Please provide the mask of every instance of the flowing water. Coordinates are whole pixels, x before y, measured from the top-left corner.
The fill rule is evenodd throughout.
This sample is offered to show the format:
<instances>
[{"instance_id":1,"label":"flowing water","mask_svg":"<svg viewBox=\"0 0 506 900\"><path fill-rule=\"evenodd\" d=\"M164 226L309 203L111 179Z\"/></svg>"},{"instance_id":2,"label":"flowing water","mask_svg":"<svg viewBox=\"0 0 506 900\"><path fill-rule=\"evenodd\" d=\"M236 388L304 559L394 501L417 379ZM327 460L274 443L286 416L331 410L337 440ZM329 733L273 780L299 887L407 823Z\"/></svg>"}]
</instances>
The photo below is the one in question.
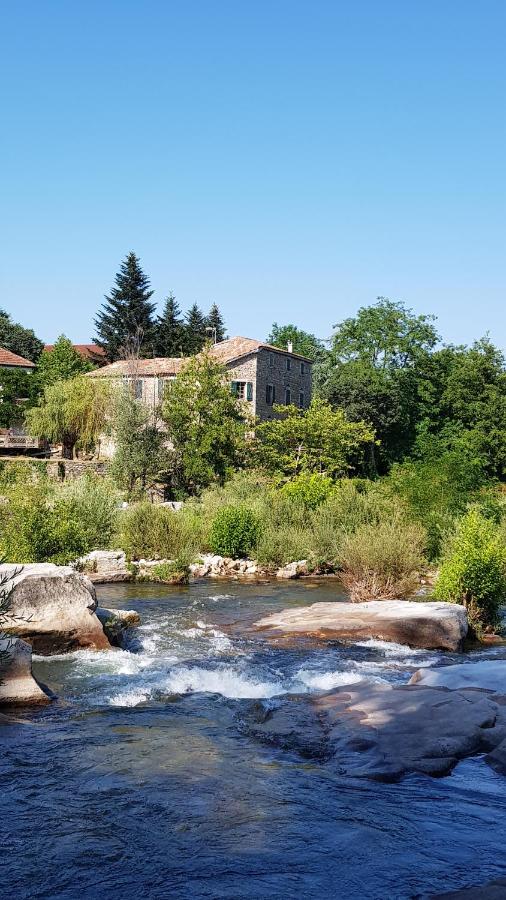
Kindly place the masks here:
<instances>
[{"instance_id":1,"label":"flowing water","mask_svg":"<svg viewBox=\"0 0 506 900\"><path fill-rule=\"evenodd\" d=\"M339 598L337 583L246 584L205 581L180 589L149 585L113 585L98 588L102 606L137 609L143 624L132 633L130 650L100 653L84 652L34 661L35 674L58 694L58 703L19 716L23 721L0 727L1 896L17 898L82 898L225 898L255 900L263 898L423 898L469 884L480 884L506 873L506 779L496 774L479 757L461 762L450 777L437 780L415 775L393 785L341 778L324 766L257 743L240 730L241 709L253 698L280 703L288 692L316 692L365 678L405 683L417 668L463 660L459 657L374 641L318 647L303 642L290 646L273 645L242 627L272 610Z\"/></svg>"}]
</instances>

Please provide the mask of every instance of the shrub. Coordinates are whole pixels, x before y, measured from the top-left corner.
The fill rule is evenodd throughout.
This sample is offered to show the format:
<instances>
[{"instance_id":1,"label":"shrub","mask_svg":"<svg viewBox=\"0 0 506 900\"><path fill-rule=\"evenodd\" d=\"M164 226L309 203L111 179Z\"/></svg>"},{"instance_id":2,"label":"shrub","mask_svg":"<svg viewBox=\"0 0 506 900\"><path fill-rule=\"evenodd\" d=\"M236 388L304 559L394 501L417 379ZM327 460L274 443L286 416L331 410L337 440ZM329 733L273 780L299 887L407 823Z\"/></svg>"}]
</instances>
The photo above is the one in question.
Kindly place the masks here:
<instances>
[{"instance_id":1,"label":"shrub","mask_svg":"<svg viewBox=\"0 0 506 900\"><path fill-rule=\"evenodd\" d=\"M485 628L497 626L499 619L499 610L506 597L506 549L500 538L498 529L494 522L484 517L477 508L472 508L462 519L444 557L439 576L434 589L434 597L447 602L460 603L466 607L470 624L478 634Z\"/></svg>"},{"instance_id":2,"label":"shrub","mask_svg":"<svg viewBox=\"0 0 506 900\"><path fill-rule=\"evenodd\" d=\"M219 510L213 521L210 536L210 544L212 552L223 556L235 558L249 556L256 547L259 534L259 520L253 511L244 506L228 506Z\"/></svg>"},{"instance_id":3,"label":"shrub","mask_svg":"<svg viewBox=\"0 0 506 900\"><path fill-rule=\"evenodd\" d=\"M111 540L116 527L118 512L119 494L112 483L107 479L88 472L79 479L67 481L56 490L54 505L54 512L65 521L74 521L78 526L88 553L91 549L108 549L111 545Z\"/></svg>"},{"instance_id":4,"label":"shrub","mask_svg":"<svg viewBox=\"0 0 506 900\"><path fill-rule=\"evenodd\" d=\"M417 574L424 564L423 552L424 544L424 533L420 526L407 522L402 516L395 516L379 523L361 525L351 534L344 537L340 553L340 561L343 583L349 591L352 602L401 598L413 592L418 582Z\"/></svg>"},{"instance_id":5,"label":"shrub","mask_svg":"<svg viewBox=\"0 0 506 900\"><path fill-rule=\"evenodd\" d=\"M198 549L199 532L197 526L198 522L183 511L176 512L169 508L152 504L145 501L131 506L121 513L117 542L129 558L165 558L174 559L184 552L195 553Z\"/></svg>"},{"instance_id":6,"label":"shrub","mask_svg":"<svg viewBox=\"0 0 506 900\"><path fill-rule=\"evenodd\" d=\"M333 488L333 482L329 477L319 473L302 473L283 485L280 491L286 498L302 503L307 509L315 509L327 499L331 493Z\"/></svg>"}]
</instances>

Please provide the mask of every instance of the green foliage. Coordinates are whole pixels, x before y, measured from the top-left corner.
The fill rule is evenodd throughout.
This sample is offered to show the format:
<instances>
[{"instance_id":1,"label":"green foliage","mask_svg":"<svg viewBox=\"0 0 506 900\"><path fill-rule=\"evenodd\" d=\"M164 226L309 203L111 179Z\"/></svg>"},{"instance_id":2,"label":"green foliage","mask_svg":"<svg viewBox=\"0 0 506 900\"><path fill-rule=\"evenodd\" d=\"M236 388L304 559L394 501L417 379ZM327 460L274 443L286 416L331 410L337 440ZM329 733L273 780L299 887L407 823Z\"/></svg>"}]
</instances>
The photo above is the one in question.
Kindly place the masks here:
<instances>
[{"instance_id":1,"label":"green foliage","mask_svg":"<svg viewBox=\"0 0 506 900\"><path fill-rule=\"evenodd\" d=\"M303 472L284 484L280 490L283 495L294 502L298 502L308 509L314 509L327 500L331 493L333 488L333 482L328 476L318 473L313 473Z\"/></svg>"},{"instance_id":2,"label":"green foliage","mask_svg":"<svg viewBox=\"0 0 506 900\"><path fill-rule=\"evenodd\" d=\"M92 550L108 547L115 525L117 497L107 480L92 476L86 476L80 480L59 486L44 478L32 481L15 481L7 495L0 524L0 549L10 563L52 562L65 564Z\"/></svg>"},{"instance_id":3,"label":"green foliage","mask_svg":"<svg viewBox=\"0 0 506 900\"><path fill-rule=\"evenodd\" d=\"M253 511L243 506L227 506L218 511L212 524L210 536L210 545L213 553L232 558L247 557L255 550L257 544L259 532L259 520Z\"/></svg>"},{"instance_id":4,"label":"green foliage","mask_svg":"<svg viewBox=\"0 0 506 900\"><path fill-rule=\"evenodd\" d=\"M212 304L209 312L205 319L206 333L207 337L213 341L213 343L217 343L226 339L226 330L224 321L217 304Z\"/></svg>"},{"instance_id":5,"label":"green foliage","mask_svg":"<svg viewBox=\"0 0 506 900\"><path fill-rule=\"evenodd\" d=\"M188 584L190 576L190 566L194 559L193 553L183 551L175 560L165 562L153 567L150 574L153 579L168 584Z\"/></svg>"},{"instance_id":6,"label":"green foliage","mask_svg":"<svg viewBox=\"0 0 506 900\"><path fill-rule=\"evenodd\" d=\"M289 342L293 344L293 352L302 355L315 362L319 362L323 360L326 353L324 343L313 334L305 331L292 324L281 326L274 322L266 342L274 346L286 350Z\"/></svg>"},{"instance_id":7,"label":"green foliage","mask_svg":"<svg viewBox=\"0 0 506 900\"><path fill-rule=\"evenodd\" d=\"M256 430L256 445L252 460L270 474L296 475L302 472L316 472L327 475L333 479L341 477L357 466L362 459L366 450L374 441L374 431L363 422L351 423L341 409L332 410L330 404L320 399L313 399L308 409L299 409L293 406L274 406L278 418L261 423Z\"/></svg>"},{"instance_id":8,"label":"green foliage","mask_svg":"<svg viewBox=\"0 0 506 900\"><path fill-rule=\"evenodd\" d=\"M181 486L193 495L214 482L223 483L235 468L241 464L245 449L245 433L247 425L241 405L232 395L224 368L213 359L209 353L205 352L189 361L179 376L167 389L162 406L162 412L173 448L174 467L180 474Z\"/></svg>"},{"instance_id":9,"label":"green foliage","mask_svg":"<svg viewBox=\"0 0 506 900\"><path fill-rule=\"evenodd\" d=\"M35 404L38 391L37 381L33 374L25 372L19 369L0 368L0 427L9 428L23 423L26 410Z\"/></svg>"},{"instance_id":10,"label":"green foliage","mask_svg":"<svg viewBox=\"0 0 506 900\"><path fill-rule=\"evenodd\" d=\"M434 560L438 558L442 544L456 517L462 515L471 501L477 499L485 482L485 474L481 461L468 454L465 449L445 451L443 447L438 447L434 444L431 454L420 460L407 460L403 463L394 466L384 485L404 501L412 519L422 524L427 534L427 552L430 560Z\"/></svg>"},{"instance_id":11,"label":"green foliage","mask_svg":"<svg viewBox=\"0 0 506 900\"><path fill-rule=\"evenodd\" d=\"M17 323L13 322L11 316L4 310L0 308L0 346L24 358L36 363L44 347L43 342L37 338L32 329L28 329Z\"/></svg>"},{"instance_id":12,"label":"green foliage","mask_svg":"<svg viewBox=\"0 0 506 900\"><path fill-rule=\"evenodd\" d=\"M57 340L52 350L48 351L44 350L38 361L37 378L43 387L61 380L67 380L92 370L94 367L90 361L84 358L77 352L68 338L62 334Z\"/></svg>"},{"instance_id":13,"label":"green foliage","mask_svg":"<svg viewBox=\"0 0 506 900\"><path fill-rule=\"evenodd\" d=\"M122 263L120 269L115 278L115 284L97 316L95 322L97 336L96 343L104 349L109 363L134 352L141 357L153 356L155 338L153 316L156 304L150 302L153 292L150 288L149 280L140 266L140 261L132 250Z\"/></svg>"},{"instance_id":14,"label":"green foliage","mask_svg":"<svg viewBox=\"0 0 506 900\"><path fill-rule=\"evenodd\" d=\"M418 574L424 565L424 533L421 527L409 522L401 515L373 524L364 524L345 537L341 548L340 561L342 581L349 591L352 602L361 602L371 600L405 599L416 589L418 582Z\"/></svg>"},{"instance_id":15,"label":"green foliage","mask_svg":"<svg viewBox=\"0 0 506 900\"><path fill-rule=\"evenodd\" d=\"M72 459L75 448L87 451L94 449L101 434L105 432L112 404L112 391L107 381L80 376L64 381L59 381L46 387L38 405L28 410L26 414L27 427L30 433L54 443L62 443L64 458Z\"/></svg>"},{"instance_id":16,"label":"green foliage","mask_svg":"<svg viewBox=\"0 0 506 900\"><path fill-rule=\"evenodd\" d=\"M185 553L193 557L199 551L200 536L198 523L192 515L186 515L184 511L176 512L168 508L144 501L132 505L121 513L118 528L117 543L125 552L129 559L178 559Z\"/></svg>"},{"instance_id":17,"label":"green foliage","mask_svg":"<svg viewBox=\"0 0 506 900\"><path fill-rule=\"evenodd\" d=\"M185 315L184 334L184 349L185 355L192 355L199 352L203 349L208 337L206 330L206 316L195 302Z\"/></svg>"},{"instance_id":18,"label":"green foliage","mask_svg":"<svg viewBox=\"0 0 506 900\"><path fill-rule=\"evenodd\" d=\"M137 401L129 387L116 392L112 426L116 448L111 471L114 479L119 487L127 492L129 498L141 497L150 486L161 480L167 465L167 453L164 447L164 436L157 424L156 410L152 412L142 401Z\"/></svg>"},{"instance_id":19,"label":"green foliage","mask_svg":"<svg viewBox=\"0 0 506 900\"><path fill-rule=\"evenodd\" d=\"M156 334L155 355L159 357L179 357L184 354L185 344L185 329L179 306L174 295L171 292L165 301L162 314L157 317L156 326Z\"/></svg>"},{"instance_id":20,"label":"green foliage","mask_svg":"<svg viewBox=\"0 0 506 900\"><path fill-rule=\"evenodd\" d=\"M434 596L443 601L462 604L466 607L470 623L478 633L485 628L498 626L500 619L500 606L506 601L506 548L500 537L496 524L482 515L477 508L472 508L461 520L452 541L448 545L434 590Z\"/></svg>"}]
</instances>

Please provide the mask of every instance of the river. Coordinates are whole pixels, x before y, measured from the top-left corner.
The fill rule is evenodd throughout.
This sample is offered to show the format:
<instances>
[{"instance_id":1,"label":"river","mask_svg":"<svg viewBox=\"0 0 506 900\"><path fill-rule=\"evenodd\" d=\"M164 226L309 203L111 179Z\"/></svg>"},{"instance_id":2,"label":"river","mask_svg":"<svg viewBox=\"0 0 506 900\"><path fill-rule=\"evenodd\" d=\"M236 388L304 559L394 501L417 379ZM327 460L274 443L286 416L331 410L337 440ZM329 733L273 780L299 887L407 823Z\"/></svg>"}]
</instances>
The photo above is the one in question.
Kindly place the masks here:
<instances>
[{"instance_id":1,"label":"river","mask_svg":"<svg viewBox=\"0 0 506 900\"><path fill-rule=\"evenodd\" d=\"M324 690L365 677L403 683L420 667L463 658L374 641L317 647L303 642L291 647L273 645L242 627L265 614L289 606L339 598L336 582L249 584L203 581L180 589L147 584L99 586L100 605L138 610L143 623L131 636L130 650L99 653L84 651L49 659L35 658L34 673L58 694L58 703L19 716L24 721L0 727L1 897L73 900L151 898L227 898L243 900L270 898L354 898L376 900L423 898L470 884L481 884L506 873L506 780L477 758L461 762L450 777L436 779L414 775L395 785L339 778L326 767L255 742L241 728L241 710L252 698L282 701L284 693Z\"/></svg>"}]
</instances>

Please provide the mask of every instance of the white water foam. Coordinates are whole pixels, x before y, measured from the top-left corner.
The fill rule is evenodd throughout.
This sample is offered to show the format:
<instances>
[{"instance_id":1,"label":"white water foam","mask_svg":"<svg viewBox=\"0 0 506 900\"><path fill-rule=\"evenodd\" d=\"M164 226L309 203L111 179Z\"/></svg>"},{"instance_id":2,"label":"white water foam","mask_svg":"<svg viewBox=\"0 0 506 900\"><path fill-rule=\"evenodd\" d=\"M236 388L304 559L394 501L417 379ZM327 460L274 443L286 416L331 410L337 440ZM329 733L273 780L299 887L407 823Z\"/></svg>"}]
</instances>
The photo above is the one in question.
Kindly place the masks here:
<instances>
[{"instance_id":1,"label":"white water foam","mask_svg":"<svg viewBox=\"0 0 506 900\"><path fill-rule=\"evenodd\" d=\"M371 681L377 683L386 683L385 679L379 677L351 671L338 671L318 672L302 669L296 673L296 679L304 685L310 690L317 690L326 691L343 685L356 683L362 681Z\"/></svg>"}]
</instances>

